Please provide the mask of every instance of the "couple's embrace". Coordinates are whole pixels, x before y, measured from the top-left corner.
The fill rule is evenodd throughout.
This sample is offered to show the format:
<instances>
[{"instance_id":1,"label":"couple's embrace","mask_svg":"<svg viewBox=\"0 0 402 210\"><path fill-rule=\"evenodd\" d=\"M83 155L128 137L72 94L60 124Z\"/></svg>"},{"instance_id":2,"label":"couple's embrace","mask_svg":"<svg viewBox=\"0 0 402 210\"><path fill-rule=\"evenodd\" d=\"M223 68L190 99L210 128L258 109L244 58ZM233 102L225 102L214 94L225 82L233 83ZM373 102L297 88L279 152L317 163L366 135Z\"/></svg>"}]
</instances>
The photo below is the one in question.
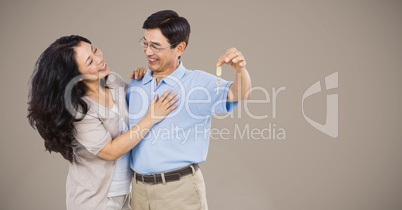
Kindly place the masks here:
<instances>
[{"instance_id":1,"label":"couple's embrace","mask_svg":"<svg viewBox=\"0 0 402 210\"><path fill-rule=\"evenodd\" d=\"M61 37L51 44L39 57L32 77L28 108L28 119L45 141L46 150L61 153L70 163L66 186L67 210L92 209L96 210L155 209L207 209L205 184L198 164L206 160L210 136L196 129L210 130L211 115L230 112L237 106L237 101L247 99L251 88L250 77L245 67L246 62L242 54L234 48L230 49L218 59L217 65L230 65L236 74L233 82L226 81L203 71L186 69L180 59L188 44L190 33L190 26L186 19L170 9L154 13L146 19L143 25L144 35L140 40L148 65L146 72L140 69L135 71L129 85L117 74L110 71L101 51L86 38L76 35ZM168 135L153 135L168 130Z\"/></svg>"}]
</instances>

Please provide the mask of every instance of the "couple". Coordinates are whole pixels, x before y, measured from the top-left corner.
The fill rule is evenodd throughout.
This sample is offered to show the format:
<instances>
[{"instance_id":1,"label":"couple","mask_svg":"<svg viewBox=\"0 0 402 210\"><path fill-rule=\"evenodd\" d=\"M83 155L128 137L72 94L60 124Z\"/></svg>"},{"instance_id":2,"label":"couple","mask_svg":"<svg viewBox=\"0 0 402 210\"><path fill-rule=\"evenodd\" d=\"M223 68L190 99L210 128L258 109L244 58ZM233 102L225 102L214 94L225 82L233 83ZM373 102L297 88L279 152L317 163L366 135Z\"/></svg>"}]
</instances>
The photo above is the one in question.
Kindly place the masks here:
<instances>
[{"instance_id":1,"label":"couple","mask_svg":"<svg viewBox=\"0 0 402 210\"><path fill-rule=\"evenodd\" d=\"M220 80L220 86L217 92L216 77L202 71L186 69L180 59L188 44L190 32L190 26L186 19L171 10L163 10L155 13L148 17L143 24L144 36L140 41L148 62L148 71L135 70L129 86L116 74L110 71L103 57L103 53L86 38L74 35L59 38L42 53L38 60L32 77L28 111L28 119L32 126L36 128L45 141L46 150L61 153L70 163L66 186L67 209L75 210L160 209L166 210L193 209L208 209L203 177L198 165L206 160L209 142L209 133L196 131L197 126L209 131L212 114L231 112L237 106L237 101L247 99L251 86L249 75L245 67L246 62L242 54L234 48L229 49L217 62L218 67L224 64L231 65L235 73L235 82ZM153 134L170 128L168 139ZM172 127L184 129L184 133Z\"/></svg>"}]
</instances>

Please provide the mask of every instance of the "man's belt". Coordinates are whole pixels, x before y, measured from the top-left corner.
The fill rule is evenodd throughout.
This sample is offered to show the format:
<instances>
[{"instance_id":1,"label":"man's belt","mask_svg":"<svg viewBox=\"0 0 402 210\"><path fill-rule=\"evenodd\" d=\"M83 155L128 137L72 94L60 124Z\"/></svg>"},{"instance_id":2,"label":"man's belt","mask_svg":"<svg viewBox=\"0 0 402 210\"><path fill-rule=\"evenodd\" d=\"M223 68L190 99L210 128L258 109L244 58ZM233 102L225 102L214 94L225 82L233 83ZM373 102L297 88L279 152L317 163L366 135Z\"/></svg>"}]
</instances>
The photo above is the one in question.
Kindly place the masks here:
<instances>
[{"instance_id":1,"label":"man's belt","mask_svg":"<svg viewBox=\"0 0 402 210\"><path fill-rule=\"evenodd\" d=\"M198 164L192 164L188 166L183 168L172 171L171 171L164 173L146 175L142 174L134 173L134 178L138 181L149 184L156 184L160 183L176 181L180 180L181 177L194 173L198 170L199 166Z\"/></svg>"}]
</instances>

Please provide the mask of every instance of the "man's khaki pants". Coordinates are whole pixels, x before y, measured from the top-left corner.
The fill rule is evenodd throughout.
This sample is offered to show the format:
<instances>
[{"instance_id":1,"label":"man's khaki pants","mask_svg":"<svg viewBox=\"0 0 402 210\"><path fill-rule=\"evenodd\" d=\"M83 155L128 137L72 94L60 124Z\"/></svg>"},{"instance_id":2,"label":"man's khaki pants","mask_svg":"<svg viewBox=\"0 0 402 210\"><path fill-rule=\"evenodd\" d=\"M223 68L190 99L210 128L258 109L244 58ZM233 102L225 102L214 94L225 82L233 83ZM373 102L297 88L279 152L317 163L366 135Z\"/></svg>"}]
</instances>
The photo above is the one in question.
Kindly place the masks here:
<instances>
[{"instance_id":1,"label":"man's khaki pants","mask_svg":"<svg viewBox=\"0 0 402 210\"><path fill-rule=\"evenodd\" d=\"M207 203L205 185L201 170L199 168L195 173L183 177L179 180L165 183L155 184L147 184L133 179L132 186L132 200L131 205L133 210L208 210Z\"/></svg>"}]
</instances>

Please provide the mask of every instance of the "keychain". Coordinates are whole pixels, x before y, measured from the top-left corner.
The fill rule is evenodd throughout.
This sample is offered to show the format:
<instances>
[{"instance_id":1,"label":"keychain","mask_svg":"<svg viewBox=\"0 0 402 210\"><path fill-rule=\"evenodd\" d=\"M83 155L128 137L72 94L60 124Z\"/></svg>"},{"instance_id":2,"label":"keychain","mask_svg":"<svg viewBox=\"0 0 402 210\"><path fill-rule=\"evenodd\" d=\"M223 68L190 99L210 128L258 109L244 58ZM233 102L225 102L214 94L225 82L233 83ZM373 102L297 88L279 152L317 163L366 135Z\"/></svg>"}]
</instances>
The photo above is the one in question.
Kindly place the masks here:
<instances>
[{"instance_id":1,"label":"keychain","mask_svg":"<svg viewBox=\"0 0 402 210\"><path fill-rule=\"evenodd\" d=\"M216 94L218 94L220 85L220 81L222 73L222 66L217 65L216 68L216 74L217 78L216 83Z\"/></svg>"}]
</instances>

